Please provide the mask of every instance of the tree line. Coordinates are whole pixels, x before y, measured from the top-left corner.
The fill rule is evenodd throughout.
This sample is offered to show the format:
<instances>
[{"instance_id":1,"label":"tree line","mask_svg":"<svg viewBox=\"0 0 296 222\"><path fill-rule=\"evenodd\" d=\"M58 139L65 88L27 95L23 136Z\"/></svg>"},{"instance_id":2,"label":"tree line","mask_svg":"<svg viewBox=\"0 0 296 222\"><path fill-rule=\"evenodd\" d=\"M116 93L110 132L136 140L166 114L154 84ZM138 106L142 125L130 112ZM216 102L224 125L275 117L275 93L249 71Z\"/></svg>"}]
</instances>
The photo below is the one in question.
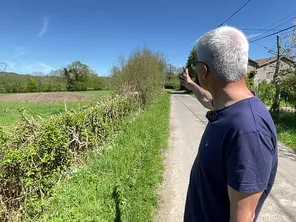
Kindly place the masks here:
<instances>
[{"instance_id":1,"label":"tree line","mask_svg":"<svg viewBox=\"0 0 296 222\"><path fill-rule=\"evenodd\" d=\"M99 76L85 64L79 61L76 61L64 68L50 72L49 74L45 75L41 73L34 75L29 75L19 74L8 72L0 72L0 93L16 93L39 92L49 92L72 91L101 90L111 89L115 87L111 83L114 72L114 67L111 72L111 76ZM182 72L182 68L180 68L174 65L165 63L164 68L164 87L171 89L180 89L180 82L178 76Z\"/></svg>"},{"instance_id":2,"label":"tree line","mask_svg":"<svg viewBox=\"0 0 296 222\"><path fill-rule=\"evenodd\" d=\"M110 89L110 77L99 76L93 71L89 67L89 66L79 61L76 61L64 68L57 70L53 71L47 75L40 74L36 75L25 75L8 72L0 72L0 93L13 93L36 92L46 92L69 91L74 91L97 90Z\"/></svg>"}]
</instances>

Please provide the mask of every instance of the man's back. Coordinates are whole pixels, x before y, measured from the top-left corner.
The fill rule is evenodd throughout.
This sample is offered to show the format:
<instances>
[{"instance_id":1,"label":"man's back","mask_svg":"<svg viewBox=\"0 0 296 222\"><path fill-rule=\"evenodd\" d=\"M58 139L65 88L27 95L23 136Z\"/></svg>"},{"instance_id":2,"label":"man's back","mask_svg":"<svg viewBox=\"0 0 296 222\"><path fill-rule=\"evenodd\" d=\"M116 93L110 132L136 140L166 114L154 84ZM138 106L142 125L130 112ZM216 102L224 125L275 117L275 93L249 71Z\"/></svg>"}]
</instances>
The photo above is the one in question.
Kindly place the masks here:
<instances>
[{"instance_id":1,"label":"man's back","mask_svg":"<svg viewBox=\"0 0 296 222\"><path fill-rule=\"evenodd\" d=\"M270 191L275 178L277 166L277 140L275 127L268 111L264 105L257 96L240 101L223 109L217 111L218 115L218 119L213 122L209 122L202 138L198 154L192 168L188 190L184 220L186 222L200 222L229 221L230 217L230 205L227 190L229 186L235 190L244 193L250 193L263 191L256 210L256 216L258 216L263 203Z\"/></svg>"}]
</instances>

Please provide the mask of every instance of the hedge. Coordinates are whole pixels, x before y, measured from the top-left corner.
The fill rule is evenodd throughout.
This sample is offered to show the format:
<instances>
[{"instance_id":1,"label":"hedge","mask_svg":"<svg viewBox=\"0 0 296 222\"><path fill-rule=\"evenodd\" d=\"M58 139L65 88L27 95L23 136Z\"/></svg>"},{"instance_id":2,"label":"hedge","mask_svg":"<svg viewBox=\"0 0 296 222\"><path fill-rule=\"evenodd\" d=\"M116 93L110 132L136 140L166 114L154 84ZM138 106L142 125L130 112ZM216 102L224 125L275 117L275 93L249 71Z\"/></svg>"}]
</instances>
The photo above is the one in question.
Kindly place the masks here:
<instances>
[{"instance_id":1,"label":"hedge","mask_svg":"<svg viewBox=\"0 0 296 222\"><path fill-rule=\"evenodd\" d=\"M0 197L1 221L20 221L22 213L31 216L43 213L43 199L51 194L51 189L63 175L63 173L69 171L72 165L84 159L86 152L91 151L100 151L100 146L105 140L116 132L125 120L126 120L134 113L140 110L139 94L134 93L103 100L92 107L86 107L80 110L57 115L45 120L33 118L24 114L22 121L12 128L0 127Z\"/></svg>"}]
</instances>

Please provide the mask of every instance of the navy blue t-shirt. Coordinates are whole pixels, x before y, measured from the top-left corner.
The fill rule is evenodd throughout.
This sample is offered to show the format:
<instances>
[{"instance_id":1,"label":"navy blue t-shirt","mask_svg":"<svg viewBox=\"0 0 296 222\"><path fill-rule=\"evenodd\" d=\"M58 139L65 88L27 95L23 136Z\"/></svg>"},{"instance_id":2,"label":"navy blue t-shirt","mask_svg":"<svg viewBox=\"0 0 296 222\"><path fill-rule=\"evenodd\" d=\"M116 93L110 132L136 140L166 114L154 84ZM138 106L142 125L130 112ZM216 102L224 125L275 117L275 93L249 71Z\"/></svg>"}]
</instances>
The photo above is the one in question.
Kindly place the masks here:
<instances>
[{"instance_id":1,"label":"navy blue t-shirt","mask_svg":"<svg viewBox=\"0 0 296 222\"><path fill-rule=\"evenodd\" d=\"M242 100L232 105L217 111L218 117L216 121L208 123L200 143L199 150L191 171L186 203L184 218L184 222L229 222L230 216L230 204L228 196L228 185L237 191L245 193L259 192L263 191L256 210L256 219L264 202L269 193L274 182L277 168L277 136L275 127L272 119L268 111L265 106L257 96L254 97Z\"/></svg>"}]
</instances>

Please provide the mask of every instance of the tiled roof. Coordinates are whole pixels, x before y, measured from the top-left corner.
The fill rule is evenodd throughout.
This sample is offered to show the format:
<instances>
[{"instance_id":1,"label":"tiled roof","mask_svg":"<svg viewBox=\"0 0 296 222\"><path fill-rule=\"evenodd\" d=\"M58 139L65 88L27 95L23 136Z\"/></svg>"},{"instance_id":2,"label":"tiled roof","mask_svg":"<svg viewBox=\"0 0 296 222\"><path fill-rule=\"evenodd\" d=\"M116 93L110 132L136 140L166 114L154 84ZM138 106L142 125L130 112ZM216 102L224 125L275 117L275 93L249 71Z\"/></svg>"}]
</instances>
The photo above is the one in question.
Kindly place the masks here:
<instances>
[{"instance_id":1,"label":"tiled roof","mask_svg":"<svg viewBox=\"0 0 296 222\"><path fill-rule=\"evenodd\" d=\"M275 57L265 58L257 60L255 60L256 62L259 66L269 62L271 62L277 59L276 55Z\"/></svg>"}]
</instances>

